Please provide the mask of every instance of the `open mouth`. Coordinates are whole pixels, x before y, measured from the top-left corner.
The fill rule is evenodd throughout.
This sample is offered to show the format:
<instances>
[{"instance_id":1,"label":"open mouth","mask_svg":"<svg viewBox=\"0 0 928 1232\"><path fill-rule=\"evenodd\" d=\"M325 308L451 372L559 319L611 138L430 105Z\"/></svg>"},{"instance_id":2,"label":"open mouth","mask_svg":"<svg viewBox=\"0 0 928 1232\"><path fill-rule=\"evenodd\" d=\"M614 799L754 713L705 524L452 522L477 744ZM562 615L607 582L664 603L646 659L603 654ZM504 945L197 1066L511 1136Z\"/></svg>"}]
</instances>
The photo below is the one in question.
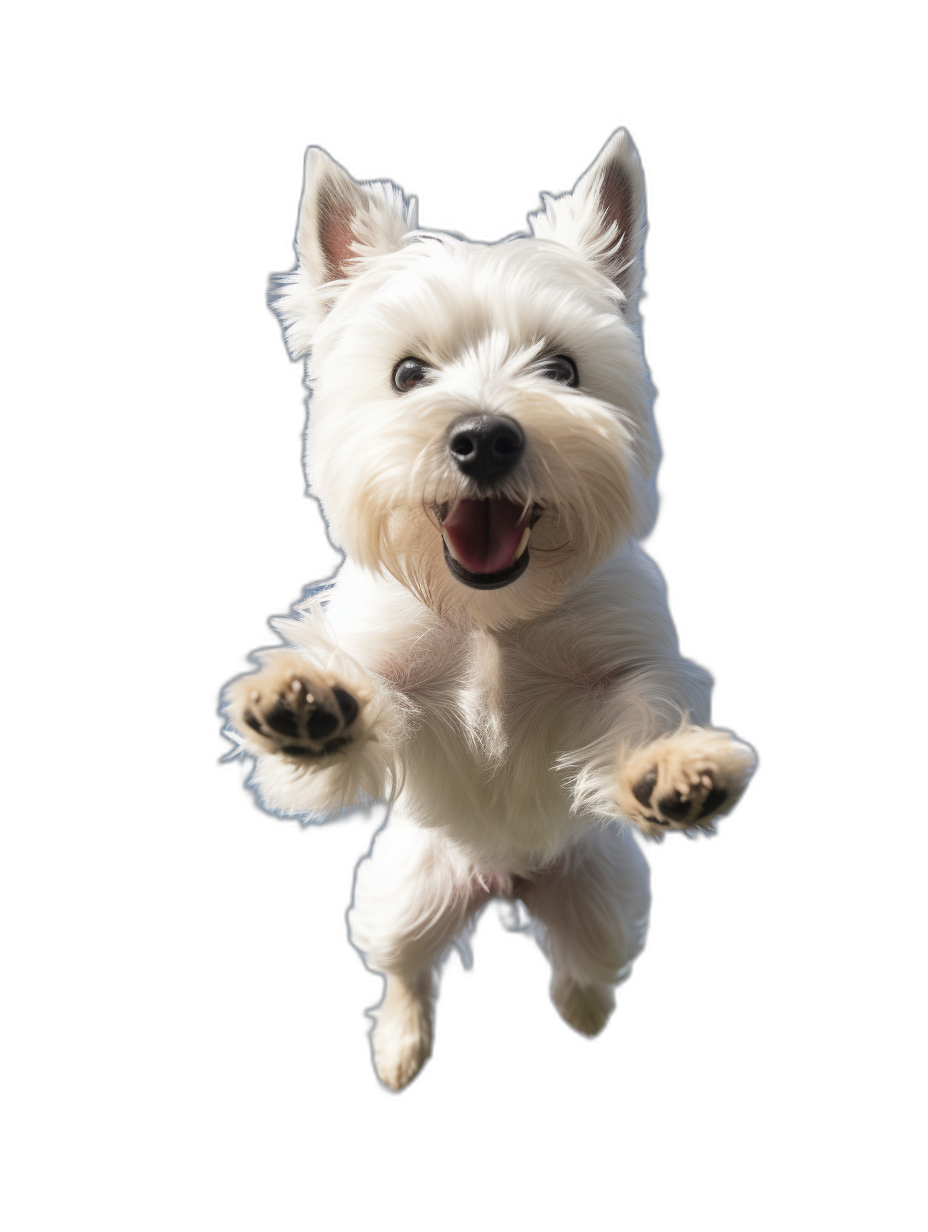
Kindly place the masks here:
<instances>
[{"instance_id":1,"label":"open mouth","mask_svg":"<svg viewBox=\"0 0 928 1232\"><path fill-rule=\"evenodd\" d=\"M505 587L523 574L529 563L528 544L532 527L540 515L540 510L519 505L502 497L460 500L449 516L441 520L445 559L451 574L464 584L474 588L491 589Z\"/></svg>"}]
</instances>

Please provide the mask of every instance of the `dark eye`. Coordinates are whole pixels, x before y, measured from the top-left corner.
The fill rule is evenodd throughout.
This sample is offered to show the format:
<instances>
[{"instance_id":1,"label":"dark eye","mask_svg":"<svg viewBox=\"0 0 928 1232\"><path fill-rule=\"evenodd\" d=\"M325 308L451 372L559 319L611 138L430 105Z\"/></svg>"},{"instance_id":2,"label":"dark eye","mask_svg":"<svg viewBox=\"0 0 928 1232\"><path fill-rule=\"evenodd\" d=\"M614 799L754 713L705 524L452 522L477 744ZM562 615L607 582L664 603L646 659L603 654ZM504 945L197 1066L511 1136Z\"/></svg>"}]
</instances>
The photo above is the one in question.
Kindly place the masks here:
<instances>
[{"instance_id":1,"label":"dark eye","mask_svg":"<svg viewBox=\"0 0 928 1232\"><path fill-rule=\"evenodd\" d=\"M408 357L401 360L394 368L392 378L395 389L400 392L407 392L425 381L429 373L429 367L422 361L413 357Z\"/></svg>"},{"instance_id":2,"label":"dark eye","mask_svg":"<svg viewBox=\"0 0 928 1232\"><path fill-rule=\"evenodd\" d=\"M576 365L572 359L565 355L558 355L545 360L541 368L541 374L546 378L571 387L576 387L579 382L578 371Z\"/></svg>"}]
</instances>

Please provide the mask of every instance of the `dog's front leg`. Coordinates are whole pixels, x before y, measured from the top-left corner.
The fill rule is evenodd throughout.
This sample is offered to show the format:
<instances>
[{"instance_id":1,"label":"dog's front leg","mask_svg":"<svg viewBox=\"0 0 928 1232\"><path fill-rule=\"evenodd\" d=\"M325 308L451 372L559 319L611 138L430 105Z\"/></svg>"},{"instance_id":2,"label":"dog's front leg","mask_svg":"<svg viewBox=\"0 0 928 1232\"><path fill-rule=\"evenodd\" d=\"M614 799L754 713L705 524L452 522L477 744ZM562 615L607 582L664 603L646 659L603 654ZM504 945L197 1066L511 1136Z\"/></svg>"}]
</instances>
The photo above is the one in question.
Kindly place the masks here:
<instances>
[{"instance_id":1,"label":"dog's front leg","mask_svg":"<svg viewBox=\"0 0 928 1232\"><path fill-rule=\"evenodd\" d=\"M576 806L628 819L651 838L672 830L712 829L714 822L736 805L756 767L754 750L725 730L712 727L708 721L710 680L697 666L682 660L669 660L636 670L611 690L600 707L593 710L594 739L576 753L560 758L561 767L569 771Z\"/></svg>"},{"instance_id":2,"label":"dog's front leg","mask_svg":"<svg viewBox=\"0 0 928 1232\"><path fill-rule=\"evenodd\" d=\"M245 749L257 757L255 780L265 804L280 811L331 814L365 799L378 799L389 795L396 775L393 756L401 723L395 700L358 665L336 650L320 644L309 651L288 647L261 653L262 669L233 681L225 691L225 710Z\"/></svg>"}]
</instances>

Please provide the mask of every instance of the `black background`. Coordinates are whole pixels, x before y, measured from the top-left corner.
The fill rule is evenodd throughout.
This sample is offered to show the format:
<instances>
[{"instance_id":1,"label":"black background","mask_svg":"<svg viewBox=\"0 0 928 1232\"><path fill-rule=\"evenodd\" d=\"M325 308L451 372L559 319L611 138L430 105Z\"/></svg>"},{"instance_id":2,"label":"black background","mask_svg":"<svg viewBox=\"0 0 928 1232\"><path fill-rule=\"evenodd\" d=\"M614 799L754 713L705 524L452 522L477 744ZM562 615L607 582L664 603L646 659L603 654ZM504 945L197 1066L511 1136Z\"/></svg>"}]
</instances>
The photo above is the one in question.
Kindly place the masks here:
<instances>
[{"instance_id":1,"label":"black background","mask_svg":"<svg viewBox=\"0 0 928 1232\"><path fill-rule=\"evenodd\" d=\"M784 435L785 406L797 384L784 303L790 240L768 170L775 118L761 105L686 100L685 115L623 93L556 101L537 95L506 103L392 96L373 90L343 109L308 91L305 105L204 106L191 114L177 199L185 290L195 321L186 371L182 509L186 511L175 593L177 621L195 595L198 746L172 822L178 863L201 838L207 855L190 882L190 911L181 941L193 996L186 1029L193 1085L215 1081L229 1107L250 1096L334 1117L366 1114L408 1124L424 1111L479 1105L524 1117L557 1097L580 1109L604 1099L636 1109L670 1106L690 1124L695 1100L778 1098L800 1051L801 993L791 972L802 955L800 848L789 710L807 580L790 549L801 521ZM263 815L245 792L243 765L225 765L216 707L219 688L246 667L246 654L275 640L265 625L338 564L315 506L304 494L300 449L304 418L301 366L289 361L265 299L268 276L291 268L304 150L319 144L358 180L390 179L419 198L419 224L491 242L523 229L542 192L568 192L615 130L624 125L638 146L647 180L649 221L643 325L664 455L658 481L662 512L647 548L664 572L682 650L716 675L714 721L756 745L761 766L745 799L715 839L648 846L654 902L648 945L603 1037L588 1043L564 1027L547 997L547 964L525 936L505 934L491 907L473 939L474 970L467 974L453 955L442 979L435 1056L419 1080L399 1099L381 1092L368 1059L364 1010L377 1002L381 984L349 946L345 926L354 870L377 826L363 819L307 829Z\"/></svg>"}]
</instances>

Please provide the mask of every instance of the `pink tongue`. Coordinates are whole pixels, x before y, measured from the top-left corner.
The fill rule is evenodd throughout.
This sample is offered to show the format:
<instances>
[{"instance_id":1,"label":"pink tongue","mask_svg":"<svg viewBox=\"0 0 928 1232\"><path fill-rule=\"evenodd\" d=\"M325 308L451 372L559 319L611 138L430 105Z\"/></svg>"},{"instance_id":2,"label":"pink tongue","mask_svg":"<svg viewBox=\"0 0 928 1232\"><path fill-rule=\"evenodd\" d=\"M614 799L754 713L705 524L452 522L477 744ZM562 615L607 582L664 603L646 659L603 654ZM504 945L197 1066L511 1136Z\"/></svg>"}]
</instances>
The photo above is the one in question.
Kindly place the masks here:
<instances>
[{"instance_id":1,"label":"pink tongue","mask_svg":"<svg viewBox=\"0 0 928 1232\"><path fill-rule=\"evenodd\" d=\"M522 517L523 508L501 497L482 500L461 500L450 517L443 524L443 529L463 567L472 573L494 573L510 567L527 523Z\"/></svg>"}]
</instances>

